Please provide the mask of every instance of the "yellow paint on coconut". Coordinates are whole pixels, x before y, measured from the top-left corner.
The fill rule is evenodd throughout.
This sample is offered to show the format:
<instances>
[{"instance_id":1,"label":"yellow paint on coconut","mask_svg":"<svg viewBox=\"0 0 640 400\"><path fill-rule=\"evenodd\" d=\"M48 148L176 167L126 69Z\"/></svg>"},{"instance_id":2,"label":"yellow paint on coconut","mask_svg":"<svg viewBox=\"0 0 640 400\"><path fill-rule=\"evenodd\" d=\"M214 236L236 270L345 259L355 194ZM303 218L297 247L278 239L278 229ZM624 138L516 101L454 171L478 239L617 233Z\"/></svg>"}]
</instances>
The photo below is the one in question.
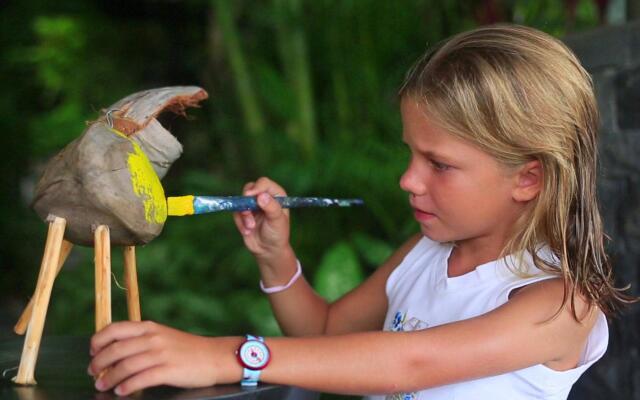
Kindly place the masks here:
<instances>
[{"instance_id":1,"label":"yellow paint on coconut","mask_svg":"<svg viewBox=\"0 0 640 400\"><path fill-rule=\"evenodd\" d=\"M128 154L128 168L131 176L131 180L134 193L142 199L145 212L145 218L147 222L160 224L165 222L167 217L167 205L164 191L159 179L152 166L148 158L137 143L119 131L110 129L115 133L131 142L134 152Z\"/></svg>"}]
</instances>

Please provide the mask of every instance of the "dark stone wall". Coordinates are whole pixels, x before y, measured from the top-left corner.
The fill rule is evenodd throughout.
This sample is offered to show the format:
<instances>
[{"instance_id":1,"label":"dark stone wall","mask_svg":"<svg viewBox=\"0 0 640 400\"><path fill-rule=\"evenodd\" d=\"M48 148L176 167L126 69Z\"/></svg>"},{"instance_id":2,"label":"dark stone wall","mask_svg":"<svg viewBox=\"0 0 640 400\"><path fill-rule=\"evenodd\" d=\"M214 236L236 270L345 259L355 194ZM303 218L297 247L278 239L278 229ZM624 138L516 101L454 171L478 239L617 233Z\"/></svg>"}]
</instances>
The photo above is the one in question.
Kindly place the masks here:
<instances>
[{"instance_id":1,"label":"dark stone wall","mask_svg":"<svg viewBox=\"0 0 640 400\"><path fill-rule=\"evenodd\" d=\"M607 27L565 38L565 43L573 49L593 78L601 116L599 196L606 232L611 238L608 247L615 269L618 286L631 285L630 293L636 296L640 295L640 73L640 21L624 25ZM610 337L609 348L603 359L590 368L574 387L569 398L573 400L587 400L640 399L640 304L635 304L627 309L620 318L614 319L610 324Z\"/></svg>"}]
</instances>

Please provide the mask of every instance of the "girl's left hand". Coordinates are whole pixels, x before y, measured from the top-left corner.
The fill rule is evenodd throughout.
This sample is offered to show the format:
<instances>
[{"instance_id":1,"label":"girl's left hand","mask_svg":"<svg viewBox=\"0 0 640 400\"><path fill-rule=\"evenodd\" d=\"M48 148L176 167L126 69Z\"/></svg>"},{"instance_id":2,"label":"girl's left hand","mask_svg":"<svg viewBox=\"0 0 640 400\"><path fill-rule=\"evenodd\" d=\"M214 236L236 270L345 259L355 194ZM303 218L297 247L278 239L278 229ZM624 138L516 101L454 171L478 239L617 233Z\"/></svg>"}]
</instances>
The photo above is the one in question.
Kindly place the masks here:
<instances>
[{"instance_id":1,"label":"girl's left hand","mask_svg":"<svg viewBox=\"0 0 640 400\"><path fill-rule=\"evenodd\" d=\"M111 324L92 337L90 353L93 357L88 370L89 374L98 377L95 384L97 390L104 391L114 387L117 395L126 395L149 386L166 385L185 387L202 387L222 383L238 382L242 375L242 370L235 358L235 350L243 339L238 337L214 338L198 336L177 330L148 321L142 322L125 321Z\"/></svg>"}]
</instances>

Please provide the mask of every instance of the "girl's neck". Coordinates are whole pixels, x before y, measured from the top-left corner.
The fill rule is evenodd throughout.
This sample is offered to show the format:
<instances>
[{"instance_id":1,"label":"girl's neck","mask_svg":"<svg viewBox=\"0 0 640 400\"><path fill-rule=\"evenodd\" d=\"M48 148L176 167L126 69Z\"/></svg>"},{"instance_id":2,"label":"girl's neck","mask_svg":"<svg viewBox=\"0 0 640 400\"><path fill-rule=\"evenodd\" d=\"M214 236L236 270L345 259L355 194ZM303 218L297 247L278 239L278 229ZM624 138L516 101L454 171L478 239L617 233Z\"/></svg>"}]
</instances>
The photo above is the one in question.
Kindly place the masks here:
<instances>
[{"instance_id":1,"label":"girl's neck","mask_svg":"<svg viewBox=\"0 0 640 400\"><path fill-rule=\"evenodd\" d=\"M504 241L474 239L456 242L448 260L448 271L447 276L452 277L461 276L474 270L478 266L498 259L501 255L504 245Z\"/></svg>"}]
</instances>

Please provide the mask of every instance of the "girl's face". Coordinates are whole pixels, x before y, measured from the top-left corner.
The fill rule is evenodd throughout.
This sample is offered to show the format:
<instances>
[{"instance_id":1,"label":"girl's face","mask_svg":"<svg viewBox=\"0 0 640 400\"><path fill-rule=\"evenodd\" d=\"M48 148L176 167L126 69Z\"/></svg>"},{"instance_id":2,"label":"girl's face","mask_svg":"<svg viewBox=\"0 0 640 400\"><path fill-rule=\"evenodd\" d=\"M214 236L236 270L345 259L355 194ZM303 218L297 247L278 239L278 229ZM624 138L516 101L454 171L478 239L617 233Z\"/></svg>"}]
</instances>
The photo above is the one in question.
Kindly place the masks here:
<instances>
[{"instance_id":1,"label":"girl's face","mask_svg":"<svg viewBox=\"0 0 640 400\"><path fill-rule=\"evenodd\" d=\"M480 239L483 245L500 246L505 242L511 228L522 211L522 204L514 200L513 193L517 181L515 172L511 172L500 164L491 156L470 143L454 136L437 125L411 97L402 100L401 108L403 127L403 140L408 146L411 152L411 158L407 169L400 179L400 187L410 194L409 200L424 235L437 242L449 242L454 241L458 243Z\"/></svg>"}]
</instances>

